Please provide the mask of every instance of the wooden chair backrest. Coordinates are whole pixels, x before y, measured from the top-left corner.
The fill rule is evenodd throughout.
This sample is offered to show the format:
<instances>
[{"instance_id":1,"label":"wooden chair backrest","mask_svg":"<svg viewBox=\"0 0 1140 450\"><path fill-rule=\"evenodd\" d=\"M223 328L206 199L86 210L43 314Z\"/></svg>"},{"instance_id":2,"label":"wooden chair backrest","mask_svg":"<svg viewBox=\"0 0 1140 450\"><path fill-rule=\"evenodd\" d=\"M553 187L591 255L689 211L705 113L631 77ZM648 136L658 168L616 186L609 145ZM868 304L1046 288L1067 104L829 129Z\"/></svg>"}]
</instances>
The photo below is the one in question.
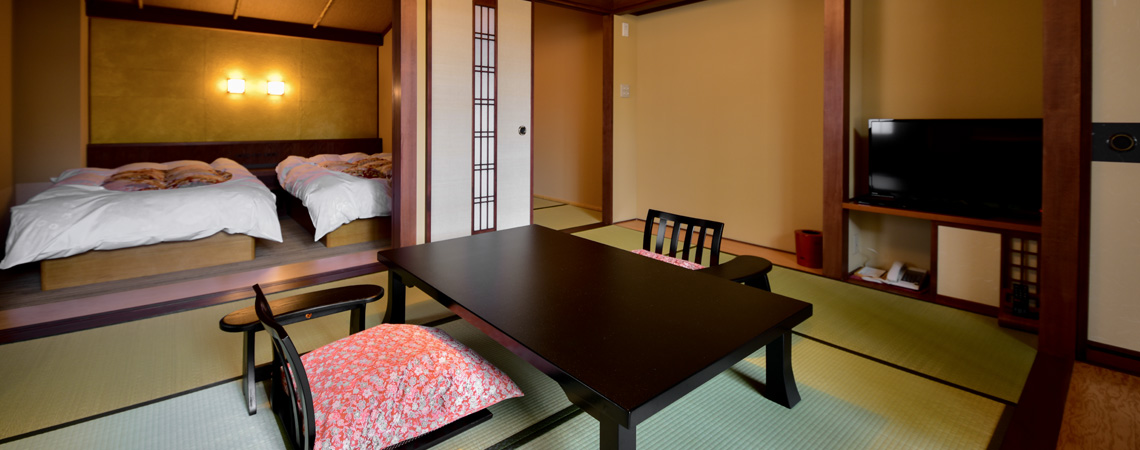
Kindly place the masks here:
<instances>
[{"instance_id":1,"label":"wooden chair backrest","mask_svg":"<svg viewBox=\"0 0 1140 450\"><path fill-rule=\"evenodd\" d=\"M701 219L650 209L647 216L643 239L643 249L649 251L702 264L702 256L705 249L706 234L710 234L710 245L709 266L719 265L720 246L723 232L724 223ZM664 252L664 242L668 226L672 226L672 231L668 253ZM678 242L683 242L681 256L677 256L678 248ZM655 244L651 247L655 227L657 231ZM695 259L690 259L690 250L695 248ZM694 246L692 241L695 230L698 237ZM682 229L684 232L683 241L681 235Z\"/></svg>"},{"instance_id":2,"label":"wooden chair backrest","mask_svg":"<svg viewBox=\"0 0 1140 450\"><path fill-rule=\"evenodd\" d=\"M310 387L302 362L294 345L284 328L274 318L270 305L259 285L253 285L256 296L254 308L258 318L271 337L274 349L273 369L276 375L271 382L275 384L270 388L274 413L280 418L295 449L309 450L315 446L315 415Z\"/></svg>"}]
</instances>

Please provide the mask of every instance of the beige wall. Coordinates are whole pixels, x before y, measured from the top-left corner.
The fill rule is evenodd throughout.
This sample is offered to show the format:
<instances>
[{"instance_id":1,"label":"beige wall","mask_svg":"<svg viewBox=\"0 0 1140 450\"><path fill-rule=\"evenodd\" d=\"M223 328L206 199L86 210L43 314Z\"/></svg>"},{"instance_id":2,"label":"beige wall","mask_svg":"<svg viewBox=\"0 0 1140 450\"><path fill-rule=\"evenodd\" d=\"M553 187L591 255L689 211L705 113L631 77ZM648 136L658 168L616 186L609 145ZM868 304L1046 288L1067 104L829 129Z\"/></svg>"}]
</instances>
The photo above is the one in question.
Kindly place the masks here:
<instances>
[{"instance_id":1,"label":"beige wall","mask_svg":"<svg viewBox=\"0 0 1140 450\"><path fill-rule=\"evenodd\" d=\"M852 85L852 89L861 91L862 110L852 112L854 124L862 130L870 118L1005 118L1042 117L1042 2L1038 0L943 0L925 1L903 0L862 0L861 49L861 86Z\"/></svg>"},{"instance_id":2,"label":"beige wall","mask_svg":"<svg viewBox=\"0 0 1140 450\"><path fill-rule=\"evenodd\" d=\"M601 135L602 19L600 15L535 2L534 68L534 195L600 210L602 205L602 139Z\"/></svg>"},{"instance_id":3,"label":"beige wall","mask_svg":"<svg viewBox=\"0 0 1140 450\"><path fill-rule=\"evenodd\" d=\"M377 51L374 46L220 30L98 18L91 20L91 139L92 143L221 141L353 138L377 137ZM245 94L228 94L225 90L226 78L245 78ZM287 85L284 96L266 96L266 80L282 80Z\"/></svg>"},{"instance_id":4,"label":"beige wall","mask_svg":"<svg viewBox=\"0 0 1140 450\"><path fill-rule=\"evenodd\" d=\"M694 4L637 18L637 78L630 90L636 105L637 189L637 216L651 208L723 221L727 237L779 249L794 250L794 229L820 227L822 222L822 26L822 2L794 0L721 0Z\"/></svg>"},{"instance_id":5,"label":"beige wall","mask_svg":"<svg viewBox=\"0 0 1140 450\"><path fill-rule=\"evenodd\" d=\"M42 183L66 169L84 165L85 155L87 110L85 106L86 72L87 20L82 10L83 2L72 0L13 1L12 115L12 161L13 179L18 194L22 184Z\"/></svg>"},{"instance_id":6,"label":"beige wall","mask_svg":"<svg viewBox=\"0 0 1140 450\"><path fill-rule=\"evenodd\" d=\"M1136 271L1140 264L1140 236L1137 225L1140 219L1140 163L1093 162L1091 178L1089 311L1088 340L1140 352L1140 302L1136 301L1140 286ZM1140 66L1136 56L1140 49L1136 36L1140 31L1140 3L1106 0L1093 0L1093 15L1092 122L1140 123L1140 86L1137 82Z\"/></svg>"},{"instance_id":7,"label":"beige wall","mask_svg":"<svg viewBox=\"0 0 1140 450\"><path fill-rule=\"evenodd\" d=\"M614 71L612 93L614 99L613 114L613 216L614 222L645 217L645 211L637 210L637 170L636 103L633 97L625 98L620 97L620 88L621 84L634 85L637 80L637 37L639 33L636 16L629 15L614 17ZM621 36L622 23L628 24L629 36Z\"/></svg>"}]
</instances>

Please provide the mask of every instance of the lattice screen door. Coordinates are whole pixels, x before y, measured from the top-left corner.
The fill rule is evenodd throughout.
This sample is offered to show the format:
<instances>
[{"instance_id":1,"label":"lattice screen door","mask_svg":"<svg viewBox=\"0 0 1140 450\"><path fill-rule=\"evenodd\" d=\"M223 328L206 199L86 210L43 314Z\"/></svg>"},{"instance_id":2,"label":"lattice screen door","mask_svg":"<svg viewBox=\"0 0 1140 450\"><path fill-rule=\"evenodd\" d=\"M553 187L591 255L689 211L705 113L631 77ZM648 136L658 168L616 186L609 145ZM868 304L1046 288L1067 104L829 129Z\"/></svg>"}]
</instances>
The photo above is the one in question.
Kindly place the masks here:
<instances>
[{"instance_id":1,"label":"lattice screen door","mask_svg":"<svg viewBox=\"0 0 1140 450\"><path fill-rule=\"evenodd\" d=\"M475 0L474 5L473 109L473 160L472 187L472 234L496 230L496 213L497 153L495 124L497 120L496 102L497 98L496 69L497 52L496 45L497 0Z\"/></svg>"}]
</instances>

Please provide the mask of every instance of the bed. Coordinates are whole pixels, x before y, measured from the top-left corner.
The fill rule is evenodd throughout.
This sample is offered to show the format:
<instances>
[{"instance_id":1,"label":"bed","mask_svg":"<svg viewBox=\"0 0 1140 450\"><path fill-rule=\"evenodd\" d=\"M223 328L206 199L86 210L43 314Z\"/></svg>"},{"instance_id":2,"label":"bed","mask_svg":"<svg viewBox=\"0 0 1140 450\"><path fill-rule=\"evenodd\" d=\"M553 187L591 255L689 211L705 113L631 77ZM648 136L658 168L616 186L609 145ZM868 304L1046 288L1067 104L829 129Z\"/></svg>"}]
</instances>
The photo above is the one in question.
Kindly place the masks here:
<instances>
[{"instance_id":1,"label":"bed","mask_svg":"<svg viewBox=\"0 0 1140 450\"><path fill-rule=\"evenodd\" d=\"M325 154L308 157L290 155L276 166L278 184L293 197L288 209L291 216L314 235L314 241L322 241L328 248L390 238L390 218L392 211L391 154L385 153L370 154L355 152L346 154Z\"/></svg>"},{"instance_id":2,"label":"bed","mask_svg":"<svg viewBox=\"0 0 1140 450\"><path fill-rule=\"evenodd\" d=\"M71 169L52 179L53 186L21 205L13 207L5 257L0 263L0 269L39 261L41 270L41 289L47 290L225 264L254 259L254 238L281 241L280 223L277 219L274 194L245 167L228 158L219 158L210 163L185 160L162 163L132 163L112 169L91 168Z\"/></svg>"}]
</instances>

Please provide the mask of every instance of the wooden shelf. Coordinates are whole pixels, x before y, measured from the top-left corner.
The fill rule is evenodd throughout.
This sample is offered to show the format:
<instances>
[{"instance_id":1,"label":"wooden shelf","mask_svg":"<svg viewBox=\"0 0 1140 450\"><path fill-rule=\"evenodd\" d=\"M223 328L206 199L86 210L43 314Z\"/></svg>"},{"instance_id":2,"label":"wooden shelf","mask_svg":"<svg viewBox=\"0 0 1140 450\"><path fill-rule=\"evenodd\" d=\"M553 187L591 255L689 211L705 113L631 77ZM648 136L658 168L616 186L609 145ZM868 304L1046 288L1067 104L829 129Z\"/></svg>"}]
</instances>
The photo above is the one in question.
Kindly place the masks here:
<instances>
[{"instance_id":1,"label":"wooden shelf","mask_svg":"<svg viewBox=\"0 0 1140 450\"><path fill-rule=\"evenodd\" d=\"M933 296L931 295L928 282L924 282L920 290L913 290L887 284L871 282L863 280L851 274L847 280L850 283L874 289L879 290L926 301L934 301Z\"/></svg>"},{"instance_id":2,"label":"wooden shelf","mask_svg":"<svg viewBox=\"0 0 1140 450\"><path fill-rule=\"evenodd\" d=\"M848 201L841 204L844 210L860 211L897 216L921 219L953 224L975 226L1003 230L1016 231L1039 234L1041 230L1040 222L1006 220L984 219L950 215L926 212L861 204Z\"/></svg>"}]
</instances>

